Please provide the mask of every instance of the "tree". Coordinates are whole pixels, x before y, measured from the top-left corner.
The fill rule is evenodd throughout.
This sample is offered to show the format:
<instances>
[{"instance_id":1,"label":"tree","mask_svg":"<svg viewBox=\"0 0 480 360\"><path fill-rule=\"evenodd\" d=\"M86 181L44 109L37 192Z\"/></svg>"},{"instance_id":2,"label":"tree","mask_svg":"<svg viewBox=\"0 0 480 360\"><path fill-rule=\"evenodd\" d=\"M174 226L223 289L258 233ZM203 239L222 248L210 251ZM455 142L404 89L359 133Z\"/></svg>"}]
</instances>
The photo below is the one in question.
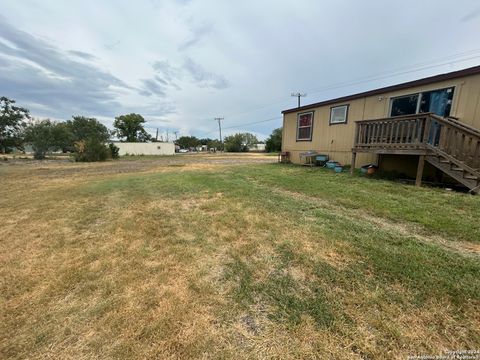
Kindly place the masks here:
<instances>
[{"instance_id":1,"label":"tree","mask_svg":"<svg viewBox=\"0 0 480 360\"><path fill-rule=\"evenodd\" d=\"M249 148L253 145L254 145L260 142L259 141L256 136L252 134L247 132L242 134L244 138L244 144Z\"/></svg>"},{"instance_id":2,"label":"tree","mask_svg":"<svg viewBox=\"0 0 480 360\"><path fill-rule=\"evenodd\" d=\"M256 136L250 133L236 133L236 134L225 137L224 142L225 150L229 152L247 152L250 146L259 142Z\"/></svg>"},{"instance_id":3,"label":"tree","mask_svg":"<svg viewBox=\"0 0 480 360\"><path fill-rule=\"evenodd\" d=\"M66 122L58 122L60 123L55 123L55 125L52 130L53 130L53 136L55 140L55 145L64 152L73 151L74 135Z\"/></svg>"},{"instance_id":4,"label":"tree","mask_svg":"<svg viewBox=\"0 0 480 360\"><path fill-rule=\"evenodd\" d=\"M272 131L272 133L266 141L266 151L269 152L276 152L281 151L282 141L282 128L277 128Z\"/></svg>"},{"instance_id":5,"label":"tree","mask_svg":"<svg viewBox=\"0 0 480 360\"><path fill-rule=\"evenodd\" d=\"M193 148L194 148L200 145L201 143L199 139L194 136L182 136L176 140L176 144L182 148L186 149Z\"/></svg>"},{"instance_id":6,"label":"tree","mask_svg":"<svg viewBox=\"0 0 480 360\"><path fill-rule=\"evenodd\" d=\"M4 97L0 97L0 150L3 154L14 147L22 148L23 140L23 132L26 124L25 121L30 118L29 111L24 108L15 106L15 101Z\"/></svg>"},{"instance_id":7,"label":"tree","mask_svg":"<svg viewBox=\"0 0 480 360\"><path fill-rule=\"evenodd\" d=\"M233 135L227 136L224 139L224 146L226 151L229 152L244 152L248 151L248 148L244 145L243 141L243 137L242 134L238 133Z\"/></svg>"},{"instance_id":8,"label":"tree","mask_svg":"<svg viewBox=\"0 0 480 360\"><path fill-rule=\"evenodd\" d=\"M73 116L73 120L67 120L66 125L73 137L72 142L75 142L92 138L96 139L100 142L105 143L109 141L111 135L107 127L102 124L95 118L90 118L82 116Z\"/></svg>"},{"instance_id":9,"label":"tree","mask_svg":"<svg viewBox=\"0 0 480 360\"><path fill-rule=\"evenodd\" d=\"M219 140L215 139L205 138L203 138L198 140L200 145L206 145L207 147L207 149L221 149L221 145L222 145Z\"/></svg>"},{"instance_id":10,"label":"tree","mask_svg":"<svg viewBox=\"0 0 480 360\"><path fill-rule=\"evenodd\" d=\"M117 136L121 139L126 138L126 142L146 142L151 140L151 136L145 131L143 124L145 123L145 119L139 114L132 113L127 115L123 115L116 117L114 122L115 132Z\"/></svg>"},{"instance_id":11,"label":"tree","mask_svg":"<svg viewBox=\"0 0 480 360\"><path fill-rule=\"evenodd\" d=\"M73 141L72 145L74 152L74 157L76 161L104 161L112 155L106 144L109 140L111 135L108 129L96 119L80 116L74 116L73 119L66 122L66 126L71 132Z\"/></svg>"},{"instance_id":12,"label":"tree","mask_svg":"<svg viewBox=\"0 0 480 360\"><path fill-rule=\"evenodd\" d=\"M215 139L210 141L207 144L208 149L214 149L221 150L222 148L222 143L218 140Z\"/></svg>"},{"instance_id":13,"label":"tree","mask_svg":"<svg viewBox=\"0 0 480 360\"><path fill-rule=\"evenodd\" d=\"M31 124L26 127L25 132L25 141L32 145L33 151L33 157L38 160L45 159L45 156L48 151L53 151L59 149L58 143L56 137L57 133L55 130L56 125L47 119L48 120L42 120Z\"/></svg>"},{"instance_id":14,"label":"tree","mask_svg":"<svg viewBox=\"0 0 480 360\"><path fill-rule=\"evenodd\" d=\"M70 129L66 123L56 123L47 119L45 120L40 120L29 124L25 129L24 140L32 146L33 150L33 157L36 159L45 159L45 155L50 151L55 151L61 149L64 151L73 150L74 146L74 136Z\"/></svg>"}]
</instances>

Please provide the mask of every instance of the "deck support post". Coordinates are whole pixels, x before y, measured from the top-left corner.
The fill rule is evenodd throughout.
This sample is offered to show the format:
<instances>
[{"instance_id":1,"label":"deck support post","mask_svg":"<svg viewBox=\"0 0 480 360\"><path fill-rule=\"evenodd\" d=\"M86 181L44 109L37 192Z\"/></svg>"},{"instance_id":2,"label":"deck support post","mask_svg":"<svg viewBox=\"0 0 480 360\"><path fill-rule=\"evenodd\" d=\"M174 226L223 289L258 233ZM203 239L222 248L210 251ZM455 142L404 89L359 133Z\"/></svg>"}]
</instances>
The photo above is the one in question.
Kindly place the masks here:
<instances>
[{"instance_id":1,"label":"deck support post","mask_svg":"<svg viewBox=\"0 0 480 360\"><path fill-rule=\"evenodd\" d=\"M415 185L418 187L421 186L421 185L423 174L425 159L425 155L420 155L419 158L417 170L416 179Z\"/></svg>"},{"instance_id":2,"label":"deck support post","mask_svg":"<svg viewBox=\"0 0 480 360\"><path fill-rule=\"evenodd\" d=\"M350 174L352 175L354 174L356 159L356 152L352 152L352 158L351 163Z\"/></svg>"}]
</instances>

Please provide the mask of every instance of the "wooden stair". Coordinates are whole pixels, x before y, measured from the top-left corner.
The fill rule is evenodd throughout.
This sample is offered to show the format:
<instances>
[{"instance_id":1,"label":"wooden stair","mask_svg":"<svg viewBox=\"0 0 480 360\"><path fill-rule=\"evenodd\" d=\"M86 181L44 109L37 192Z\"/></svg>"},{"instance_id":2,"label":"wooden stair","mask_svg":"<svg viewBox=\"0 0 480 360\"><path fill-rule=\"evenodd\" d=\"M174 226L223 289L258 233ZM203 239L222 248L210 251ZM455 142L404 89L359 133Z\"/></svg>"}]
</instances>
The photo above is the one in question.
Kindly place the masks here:
<instances>
[{"instance_id":1,"label":"wooden stair","mask_svg":"<svg viewBox=\"0 0 480 360\"><path fill-rule=\"evenodd\" d=\"M439 153L435 153L432 155L426 155L425 160L449 176L465 186L473 193L478 194L480 191L480 173L477 169L473 169L468 166L464 164L464 166L459 165L459 161L453 161L449 157Z\"/></svg>"},{"instance_id":2,"label":"wooden stair","mask_svg":"<svg viewBox=\"0 0 480 360\"><path fill-rule=\"evenodd\" d=\"M430 117L430 136L426 143L426 148L428 152L425 160L451 177L468 188L472 194L480 193L480 130L467 125L452 118L443 118L432 114Z\"/></svg>"},{"instance_id":3,"label":"wooden stair","mask_svg":"<svg viewBox=\"0 0 480 360\"><path fill-rule=\"evenodd\" d=\"M468 188L471 193L480 193L480 130L464 123L455 118L449 117L444 118L431 113L425 113L378 119L357 121L356 125L354 145L352 149L352 173L355 166L356 152L367 152L379 154L419 155L416 183L417 187L421 185L424 163L426 161Z\"/></svg>"}]
</instances>

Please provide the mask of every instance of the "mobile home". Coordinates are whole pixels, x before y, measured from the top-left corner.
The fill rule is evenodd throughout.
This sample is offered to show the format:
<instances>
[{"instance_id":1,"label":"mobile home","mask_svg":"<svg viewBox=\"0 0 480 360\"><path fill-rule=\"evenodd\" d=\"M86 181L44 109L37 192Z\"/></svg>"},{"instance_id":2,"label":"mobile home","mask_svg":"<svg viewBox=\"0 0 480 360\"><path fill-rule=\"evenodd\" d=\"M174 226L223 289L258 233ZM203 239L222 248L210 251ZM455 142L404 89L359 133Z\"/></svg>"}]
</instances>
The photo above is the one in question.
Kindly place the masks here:
<instances>
[{"instance_id":1,"label":"mobile home","mask_svg":"<svg viewBox=\"0 0 480 360\"><path fill-rule=\"evenodd\" d=\"M283 111L283 128L282 151L288 153L291 161L295 163L302 163L301 154L308 151L326 155L342 164L357 167L370 163L375 163L385 170L396 171L414 175L420 184L422 177L447 177L463 184L473 191L478 193L480 184L480 66L439 75L294 108Z\"/></svg>"}]
</instances>

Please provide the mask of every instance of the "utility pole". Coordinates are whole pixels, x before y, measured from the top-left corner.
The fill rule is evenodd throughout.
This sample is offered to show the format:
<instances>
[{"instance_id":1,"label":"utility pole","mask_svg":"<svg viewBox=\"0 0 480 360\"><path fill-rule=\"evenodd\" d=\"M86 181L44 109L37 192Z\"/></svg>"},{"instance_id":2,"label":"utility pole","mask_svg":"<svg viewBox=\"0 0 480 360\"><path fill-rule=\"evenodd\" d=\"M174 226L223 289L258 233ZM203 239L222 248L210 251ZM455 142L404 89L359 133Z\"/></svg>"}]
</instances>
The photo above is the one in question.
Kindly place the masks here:
<instances>
[{"instance_id":1,"label":"utility pole","mask_svg":"<svg viewBox=\"0 0 480 360\"><path fill-rule=\"evenodd\" d=\"M218 121L219 130L219 134L221 146L222 148L221 150L223 151L223 144L221 128L221 121L224 120L224 117L218 117L214 119L217 121Z\"/></svg>"},{"instance_id":2,"label":"utility pole","mask_svg":"<svg viewBox=\"0 0 480 360\"><path fill-rule=\"evenodd\" d=\"M166 142L169 142L169 132L167 128L166 133Z\"/></svg>"},{"instance_id":3,"label":"utility pole","mask_svg":"<svg viewBox=\"0 0 480 360\"><path fill-rule=\"evenodd\" d=\"M302 97L306 97L307 95L306 93L302 93L299 92L295 93L291 93L292 98L293 97L297 97L298 99L298 107L300 107L300 98Z\"/></svg>"},{"instance_id":4,"label":"utility pole","mask_svg":"<svg viewBox=\"0 0 480 360\"><path fill-rule=\"evenodd\" d=\"M158 136L159 130L157 127L156 132L156 136L155 141L158 142Z\"/></svg>"},{"instance_id":5,"label":"utility pole","mask_svg":"<svg viewBox=\"0 0 480 360\"><path fill-rule=\"evenodd\" d=\"M175 137L175 141L179 140L178 139L178 131L174 131Z\"/></svg>"}]
</instances>

